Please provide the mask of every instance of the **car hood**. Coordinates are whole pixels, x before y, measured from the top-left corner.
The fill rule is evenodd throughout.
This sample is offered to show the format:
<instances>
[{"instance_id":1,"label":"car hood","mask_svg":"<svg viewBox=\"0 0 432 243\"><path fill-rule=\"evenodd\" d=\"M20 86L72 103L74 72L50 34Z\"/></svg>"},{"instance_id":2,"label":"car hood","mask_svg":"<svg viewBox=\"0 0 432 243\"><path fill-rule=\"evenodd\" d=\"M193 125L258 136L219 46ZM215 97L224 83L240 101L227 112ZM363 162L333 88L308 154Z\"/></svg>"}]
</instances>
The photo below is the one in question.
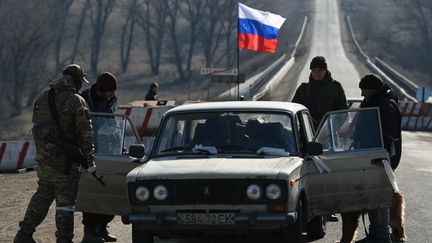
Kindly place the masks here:
<instances>
[{"instance_id":1,"label":"car hood","mask_svg":"<svg viewBox=\"0 0 432 243\"><path fill-rule=\"evenodd\" d=\"M301 166L302 159L297 157L281 157L237 158L191 158L165 157L151 160L145 164L136 168L129 173L127 177L128 182L132 182L136 180L161 179L228 179L239 178L248 179L252 178L265 179L278 179L287 178L292 171Z\"/></svg>"}]
</instances>

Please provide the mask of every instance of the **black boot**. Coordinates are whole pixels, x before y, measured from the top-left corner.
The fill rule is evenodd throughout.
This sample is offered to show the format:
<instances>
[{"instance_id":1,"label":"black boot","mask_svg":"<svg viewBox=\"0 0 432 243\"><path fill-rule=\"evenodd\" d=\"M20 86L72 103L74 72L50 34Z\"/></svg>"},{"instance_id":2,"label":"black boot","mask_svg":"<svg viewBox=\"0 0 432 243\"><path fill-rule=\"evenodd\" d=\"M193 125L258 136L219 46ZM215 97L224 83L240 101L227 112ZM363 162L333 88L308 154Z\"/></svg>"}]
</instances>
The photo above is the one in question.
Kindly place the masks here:
<instances>
[{"instance_id":1,"label":"black boot","mask_svg":"<svg viewBox=\"0 0 432 243\"><path fill-rule=\"evenodd\" d=\"M97 230L98 236L103 238L105 242L116 242L117 240L117 238L109 233L107 229L107 226L98 225Z\"/></svg>"},{"instance_id":2,"label":"black boot","mask_svg":"<svg viewBox=\"0 0 432 243\"><path fill-rule=\"evenodd\" d=\"M24 231L20 230L19 230L16 235L14 239L14 243L36 243L36 242L33 238L31 233L25 233Z\"/></svg>"},{"instance_id":3,"label":"black boot","mask_svg":"<svg viewBox=\"0 0 432 243\"><path fill-rule=\"evenodd\" d=\"M104 242L103 238L97 235L95 230L93 230L87 227L84 227L84 233L83 238L81 242L82 243L102 243Z\"/></svg>"}]
</instances>

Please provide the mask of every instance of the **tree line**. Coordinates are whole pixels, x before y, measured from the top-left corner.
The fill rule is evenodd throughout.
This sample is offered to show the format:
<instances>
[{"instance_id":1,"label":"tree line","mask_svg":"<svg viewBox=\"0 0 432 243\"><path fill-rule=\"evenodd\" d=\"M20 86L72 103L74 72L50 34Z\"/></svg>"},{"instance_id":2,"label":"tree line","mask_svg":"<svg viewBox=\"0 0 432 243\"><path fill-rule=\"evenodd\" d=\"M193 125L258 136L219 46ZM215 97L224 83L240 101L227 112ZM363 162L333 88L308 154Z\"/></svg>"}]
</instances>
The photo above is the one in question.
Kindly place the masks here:
<instances>
[{"instance_id":1,"label":"tree line","mask_svg":"<svg viewBox=\"0 0 432 243\"><path fill-rule=\"evenodd\" d=\"M358 34L360 44L370 51L373 56L380 56L385 60L397 63L407 70L432 76L432 35L432 1L428 0L388 0L384 1L378 0L366 1L344 0L341 2L343 9L354 17L353 25L355 30Z\"/></svg>"},{"instance_id":2,"label":"tree line","mask_svg":"<svg viewBox=\"0 0 432 243\"><path fill-rule=\"evenodd\" d=\"M95 76L100 72L101 59L111 58L110 65L117 67L116 72L127 72L131 65L131 56L135 53L140 53L147 64L143 69L148 68L148 72L158 76L162 62L168 62L175 67L178 80L183 81L190 79L194 69L200 68L193 64L195 59L207 66L232 66L236 63L237 1L227 0L59 0L0 0L0 29L2 33L0 37L0 108L0 120L21 114L23 107L31 106L35 98L54 78L59 76L63 67L68 64L77 62L85 66L90 75ZM105 53L109 51L117 53L108 57Z\"/></svg>"}]
</instances>

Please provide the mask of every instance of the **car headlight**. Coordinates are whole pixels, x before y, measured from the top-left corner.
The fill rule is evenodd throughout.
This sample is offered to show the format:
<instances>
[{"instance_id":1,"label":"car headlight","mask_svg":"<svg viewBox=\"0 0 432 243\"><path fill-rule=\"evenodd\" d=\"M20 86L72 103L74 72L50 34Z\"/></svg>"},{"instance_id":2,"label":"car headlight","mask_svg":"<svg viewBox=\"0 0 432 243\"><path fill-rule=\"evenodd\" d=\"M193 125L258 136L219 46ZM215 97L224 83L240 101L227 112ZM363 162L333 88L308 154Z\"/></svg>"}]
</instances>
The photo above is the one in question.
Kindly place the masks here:
<instances>
[{"instance_id":1,"label":"car headlight","mask_svg":"<svg viewBox=\"0 0 432 243\"><path fill-rule=\"evenodd\" d=\"M156 186L153 192L154 196L157 200L165 200L168 196L168 191L166 187L162 185L157 185L159 186Z\"/></svg>"},{"instance_id":2,"label":"car headlight","mask_svg":"<svg viewBox=\"0 0 432 243\"><path fill-rule=\"evenodd\" d=\"M274 200L278 199L281 195L281 189L279 185L275 184L271 184L266 187L266 195L268 199Z\"/></svg>"},{"instance_id":3,"label":"car headlight","mask_svg":"<svg viewBox=\"0 0 432 243\"><path fill-rule=\"evenodd\" d=\"M256 200L260 198L262 194L260 185L252 184L247 187L246 193L248 198L252 200Z\"/></svg>"},{"instance_id":4,"label":"car headlight","mask_svg":"<svg viewBox=\"0 0 432 243\"><path fill-rule=\"evenodd\" d=\"M136 188L135 192L135 196L139 201L143 201L143 202L148 200L150 197L150 191L145 187L141 186L137 188Z\"/></svg>"}]
</instances>

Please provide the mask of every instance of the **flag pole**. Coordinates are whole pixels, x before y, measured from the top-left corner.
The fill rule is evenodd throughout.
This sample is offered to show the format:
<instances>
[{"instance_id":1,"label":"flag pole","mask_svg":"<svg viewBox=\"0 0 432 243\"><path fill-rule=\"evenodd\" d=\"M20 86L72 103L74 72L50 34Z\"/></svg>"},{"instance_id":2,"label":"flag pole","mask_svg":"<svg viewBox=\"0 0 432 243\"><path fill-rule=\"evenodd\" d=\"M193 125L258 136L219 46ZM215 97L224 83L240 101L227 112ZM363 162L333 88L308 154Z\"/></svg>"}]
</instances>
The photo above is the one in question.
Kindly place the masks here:
<instances>
[{"instance_id":1,"label":"flag pole","mask_svg":"<svg viewBox=\"0 0 432 243\"><path fill-rule=\"evenodd\" d=\"M237 20L237 70L238 68L237 77L237 100L240 100L240 75L239 77L240 71L240 56L239 39L239 27L240 29L239 23L240 25L239 17L239 13L238 11ZM239 9L238 5L237 3L237 8L239 12Z\"/></svg>"}]
</instances>

